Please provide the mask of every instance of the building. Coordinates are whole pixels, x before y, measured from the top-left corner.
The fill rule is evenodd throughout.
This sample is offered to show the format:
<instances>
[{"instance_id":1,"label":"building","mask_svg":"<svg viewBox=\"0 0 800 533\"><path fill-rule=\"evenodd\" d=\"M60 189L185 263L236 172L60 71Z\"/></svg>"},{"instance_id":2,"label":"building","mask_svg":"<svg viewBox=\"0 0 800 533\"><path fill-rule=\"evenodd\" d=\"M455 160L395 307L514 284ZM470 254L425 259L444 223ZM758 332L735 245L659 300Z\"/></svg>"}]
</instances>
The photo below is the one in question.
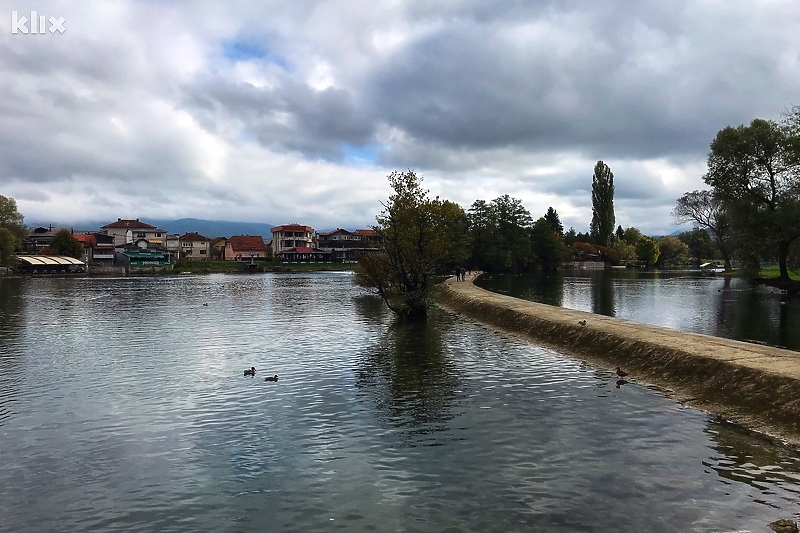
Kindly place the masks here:
<instances>
[{"instance_id":1,"label":"building","mask_svg":"<svg viewBox=\"0 0 800 533\"><path fill-rule=\"evenodd\" d=\"M263 237L259 236L233 236L228 239L225 248L224 254L225 260L234 261L239 261L251 259L259 259L264 260L267 256L267 250Z\"/></svg>"},{"instance_id":2,"label":"building","mask_svg":"<svg viewBox=\"0 0 800 533\"><path fill-rule=\"evenodd\" d=\"M67 274L84 273L86 265L83 261L71 257L63 256L27 256L21 255L17 257L17 271L21 273L30 274Z\"/></svg>"},{"instance_id":3,"label":"building","mask_svg":"<svg viewBox=\"0 0 800 533\"><path fill-rule=\"evenodd\" d=\"M83 246L83 253L82 260L88 264L114 265L115 252L113 236L100 233L82 233L73 235Z\"/></svg>"},{"instance_id":4,"label":"building","mask_svg":"<svg viewBox=\"0 0 800 533\"><path fill-rule=\"evenodd\" d=\"M218 260L225 260L225 250L228 240L226 237L217 237L211 239L210 244L210 253L211 259Z\"/></svg>"},{"instance_id":5,"label":"building","mask_svg":"<svg viewBox=\"0 0 800 533\"><path fill-rule=\"evenodd\" d=\"M111 223L101 227L101 233L114 236L114 245L118 246L135 242L142 239L146 240L149 244L161 248L166 248L166 231L140 221L138 218L134 220L127 220L118 218L116 222Z\"/></svg>"},{"instance_id":6,"label":"building","mask_svg":"<svg viewBox=\"0 0 800 533\"><path fill-rule=\"evenodd\" d=\"M336 261L353 261L357 260L360 253L374 251L378 249L378 235L375 230L367 229L360 229L353 232L338 227L335 231L323 232L317 233L317 244L319 249L327 251L331 253L331 258Z\"/></svg>"},{"instance_id":7,"label":"building","mask_svg":"<svg viewBox=\"0 0 800 533\"><path fill-rule=\"evenodd\" d=\"M181 254L181 257L190 260L209 260L210 256L210 239L195 232L189 232L179 238Z\"/></svg>"},{"instance_id":8,"label":"building","mask_svg":"<svg viewBox=\"0 0 800 533\"><path fill-rule=\"evenodd\" d=\"M49 246L57 232L64 229L71 231L69 228L54 228L51 224L47 227L37 227L32 229L22 243L22 248L26 253L33 254L39 254Z\"/></svg>"},{"instance_id":9,"label":"building","mask_svg":"<svg viewBox=\"0 0 800 533\"><path fill-rule=\"evenodd\" d=\"M287 224L278 226L271 228L272 238L272 255L277 258L279 253L285 249L294 248L314 248L314 231L313 227L296 224Z\"/></svg>"}]
</instances>

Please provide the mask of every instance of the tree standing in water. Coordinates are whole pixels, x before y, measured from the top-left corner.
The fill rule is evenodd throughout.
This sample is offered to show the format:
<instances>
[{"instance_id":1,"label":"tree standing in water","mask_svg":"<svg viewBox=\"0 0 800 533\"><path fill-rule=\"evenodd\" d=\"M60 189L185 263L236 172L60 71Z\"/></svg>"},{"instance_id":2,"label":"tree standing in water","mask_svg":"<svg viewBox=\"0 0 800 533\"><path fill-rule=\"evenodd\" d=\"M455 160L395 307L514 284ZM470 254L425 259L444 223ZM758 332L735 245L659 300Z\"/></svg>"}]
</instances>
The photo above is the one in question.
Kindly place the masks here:
<instances>
[{"instance_id":1,"label":"tree standing in water","mask_svg":"<svg viewBox=\"0 0 800 533\"><path fill-rule=\"evenodd\" d=\"M613 201L614 191L613 174L608 166L600 159L594 168L592 188L592 197L593 215L590 228L590 232L596 243L602 246L610 246L615 224L615 218Z\"/></svg>"},{"instance_id":2,"label":"tree standing in water","mask_svg":"<svg viewBox=\"0 0 800 533\"><path fill-rule=\"evenodd\" d=\"M383 206L383 211L376 217L377 225L373 227L379 235L381 251L362 255L356 269L356 279L360 285L374 290L401 320L422 320L426 318L430 295L438 275L452 271L453 265L457 265L466 259L468 251L468 234L469 222L466 214L460 206L449 201L429 197L429 191L421 187L422 178L411 170L404 172L393 172L387 177L394 192Z\"/></svg>"}]
</instances>

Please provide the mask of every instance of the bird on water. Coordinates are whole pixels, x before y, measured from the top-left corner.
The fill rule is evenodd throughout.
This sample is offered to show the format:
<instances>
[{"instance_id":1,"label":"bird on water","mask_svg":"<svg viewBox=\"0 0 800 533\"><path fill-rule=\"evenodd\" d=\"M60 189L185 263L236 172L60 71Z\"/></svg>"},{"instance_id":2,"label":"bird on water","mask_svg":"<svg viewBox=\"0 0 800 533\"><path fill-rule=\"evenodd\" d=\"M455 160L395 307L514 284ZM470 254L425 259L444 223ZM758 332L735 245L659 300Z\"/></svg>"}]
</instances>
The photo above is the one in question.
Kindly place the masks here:
<instances>
[{"instance_id":1,"label":"bird on water","mask_svg":"<svg viewBox=\"0 0 800 533\"><path fill-rule=\"evenodd\" d=\"M623 378L628 375L628 373L624 371L618 366L615 372L618 377Z\"/></svg>"},{"instance_id":2,"label":"bird on water","mask_svg":"<svg viewBox=\"0 0 800 533\"><path fill-rule=\"evenodd\" d=\"M274 376L269 376L264 379L265 382L277 382L278 380L278 376L276 375L272 375Z\"/></svg>"},{"instance_id":3,"label":"bird on water","mask_svg":"<svg viewBox=\"0 0 800 533\"><path fill-rule=\"evenodd\" d=\"M244 372L244 376L254 376L256 372L256 368L254 367L249 368L251 369L245 369Z\"/></svg>"}]
</instances>

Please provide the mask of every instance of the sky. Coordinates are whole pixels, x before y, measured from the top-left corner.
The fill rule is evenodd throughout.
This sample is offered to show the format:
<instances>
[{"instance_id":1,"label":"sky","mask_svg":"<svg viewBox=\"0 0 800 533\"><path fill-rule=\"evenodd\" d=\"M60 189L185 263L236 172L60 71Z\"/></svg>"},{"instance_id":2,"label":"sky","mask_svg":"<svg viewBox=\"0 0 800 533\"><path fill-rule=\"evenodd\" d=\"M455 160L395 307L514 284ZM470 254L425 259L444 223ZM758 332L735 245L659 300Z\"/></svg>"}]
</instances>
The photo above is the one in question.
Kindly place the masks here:
<instances>
[{"instance_id":1,"label":"sky","mask_svg":"<svg viewBox=\"0 0 800 533\"><path fill-rule=\"evenodd\" d=\"M369 227L389 196L388 173L413 169L432 193L468 208L477 199L489 201L504 194L518 198L536 219L553 206L565 227L587 232L592 215L591 186L594 164L602 159L614 173L616 223L636 227L651 236L677 231L670 213L681 194L702 188L709 146L719 129L760 118L775 119L800 100L800 1L469 0L193 1L44 1L0 0L0 194L14 198L26 221L70 225L121 218L187 218L310 225L317 229Z\"/></svg>"}]
</instances>

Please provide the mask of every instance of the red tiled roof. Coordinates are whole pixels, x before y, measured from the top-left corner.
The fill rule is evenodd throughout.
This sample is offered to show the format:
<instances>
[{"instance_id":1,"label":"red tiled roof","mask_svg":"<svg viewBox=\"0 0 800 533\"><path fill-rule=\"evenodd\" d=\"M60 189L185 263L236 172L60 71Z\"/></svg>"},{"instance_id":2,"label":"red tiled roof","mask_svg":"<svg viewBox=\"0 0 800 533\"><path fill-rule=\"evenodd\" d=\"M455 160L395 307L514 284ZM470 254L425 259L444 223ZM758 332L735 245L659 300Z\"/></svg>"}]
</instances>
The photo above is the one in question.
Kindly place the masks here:
<instances>
[{"instance_id":1,"label":"red tiled roof","mask_svg":"<svg viewBox=\"0 0 800 533\"><path fill-rule=\"evenodd\" d=\"M97 245L96 239L94 235L90 234L74 234L73 237L84 245L84 247L96 247Z\"/></svg>"},{"instance_id":2,"label":"red tiled roof","mask_svg":"<svg viewBox=\"0 0 800 533\"><path fill-rule=\"evenodd\" d=\"M371 229L358 229L353 232L357 235L368 236L378 236L378 234L375 230Z\"/></svg>"},{"instance_id":3,"label":"red tiled roof","mask_svg":"<svg viewBox=\"0 0 800 533\"><path fill-rule=\"evenodd\" d=\"M279 231L303 231L311 233L314 231L312 227L296 224L289 224L287 225L282 225L271 228L270 232L275 233Z\"/></svg>"},{"instance_id":4,"label":"red tiled roof","mask_svg":"<svg viewBox=\"0 0 800 533\"><path fill-rule=\"evenodd\" d=\"M159 229L154 226L141 222L138 219L134 220L119 219L116 221L101 227L103 229L111 228L134 229L149 229L154 230Z\"/></svg>"},{"instance_id":5,"label":"red tiled roof","mask_svg":"<svg viewBox=\"0 0 800 533\"><path fill-rule=\"evenodd\" d=\"M208 238L201 235L196 232L191 232L179 237L179 241L208 241Z\"/></svg>"},{"instance_id":6,"label":"red tiled roof","mask_svg":"<svg viewBox=\"0 0 800 533\"><path fill-rule=\"evenodd\" d=\"M262 237L260 236L233 236L228 239L228 243L233 251L250 251L254 250L259 251L266 251L266 246Z\"/></svg>"}]
</instances>

